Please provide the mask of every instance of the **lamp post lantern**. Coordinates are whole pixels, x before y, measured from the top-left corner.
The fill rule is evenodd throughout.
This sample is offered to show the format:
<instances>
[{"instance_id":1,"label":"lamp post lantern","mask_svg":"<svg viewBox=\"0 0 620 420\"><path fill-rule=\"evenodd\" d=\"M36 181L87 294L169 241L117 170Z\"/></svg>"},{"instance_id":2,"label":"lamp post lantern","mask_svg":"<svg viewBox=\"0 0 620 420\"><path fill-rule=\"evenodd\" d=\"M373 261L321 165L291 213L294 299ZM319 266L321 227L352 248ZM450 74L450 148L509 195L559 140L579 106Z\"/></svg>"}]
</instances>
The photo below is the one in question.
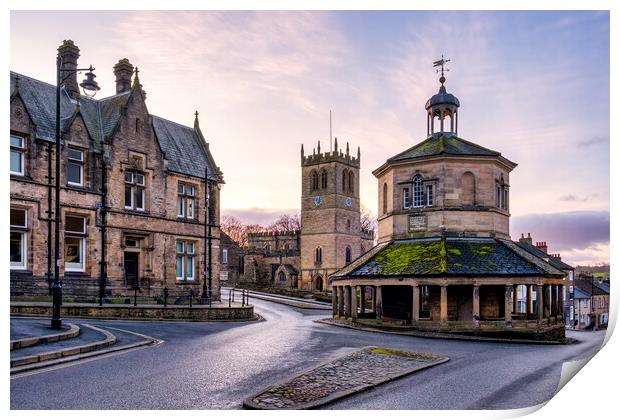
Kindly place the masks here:
<instances>
[{"instance_id":1,"label":"lamp post lantern","mask_svg":"<svg viewBox=\"0 0 620 420\"><path fill-rule=\"evenodd\" d=\"M60 185L61 133L60 124L61 116L60 103L61 87L63 82L68 78L74 74L83 71L87 71L86 78L80 85L87 96L93 97L100 88L95 80L94 69L92 65L87 68L63 68L62 60L60 54L58 54L56 64L57 69L56 90L56 103L55 156L56 160L55 165L55 206L54 217L55 225L54 240L55 244L54 261L54 279L51 287L52 301L52 310L51 329L60 329L62 326L62 321L60 317L60 309L62 302L62 291L59 279L60 258Z\"/></svg>"}]
</instances>

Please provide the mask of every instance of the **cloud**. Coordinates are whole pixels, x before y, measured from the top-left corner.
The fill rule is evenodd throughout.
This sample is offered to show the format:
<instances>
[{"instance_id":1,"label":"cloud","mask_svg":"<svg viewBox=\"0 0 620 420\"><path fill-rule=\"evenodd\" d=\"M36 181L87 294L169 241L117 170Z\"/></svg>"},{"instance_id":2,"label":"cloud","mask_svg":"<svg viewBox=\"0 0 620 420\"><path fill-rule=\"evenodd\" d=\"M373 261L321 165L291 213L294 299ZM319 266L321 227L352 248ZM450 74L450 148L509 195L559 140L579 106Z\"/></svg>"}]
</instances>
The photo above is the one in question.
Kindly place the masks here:
<instances>
[{"instance_id":1,"label":"cloud","mask_svg":"<svg viewBox=\"0 0 620 420\"><path fill-rule=\"evenodd\" d=\"M586 196L578 196L571 194L566 195L559 197L560 201L571 202L586 202L590 200L591 198L595 198L599 195L595 193L594 194L590 194Z\"/></svg>"},{"instance_id":2,"label":"cloud","mask_svg":"<svg viewBox=\"0 0 620 420\"><path fill-rule=\"evenodd\" d=\"M585 147L596 146L596 145L604 143L609 144L609 136L594 136L592 137L578 142L575 144L579 147Z\"/></svg>"},{"instance_id":3,"label":"cloud","mask_svg":"<svg viewBox=\"0 0 620 420\"><path fill-rule=\"evenodd\" d=\"M250 208L246 209L222 209L221 216L233 216L245 224L258 224L262 226L267 226L274 222L278 217L284 214L290 215L299 214L299 209L276 209L254 208Z\"/></svg>"},{"instance_id":4,"label":"cloud","mask_svg":"<svg viewBox=\"0 0 620 420\"><path fill-rule=\"evenodd\" d=\"M571 212L544 214L531 214L512 217L511 224L511 230L515 238L521 234L531 232L534 241L547 241L550 252L559 252L565 254L570 252L583 258L596 256L609 260L610 224L610 213L606 211L578 211ZM604 249L600 246L606 246L607 252L605 257Z\"/></svg>"}]
</instances>

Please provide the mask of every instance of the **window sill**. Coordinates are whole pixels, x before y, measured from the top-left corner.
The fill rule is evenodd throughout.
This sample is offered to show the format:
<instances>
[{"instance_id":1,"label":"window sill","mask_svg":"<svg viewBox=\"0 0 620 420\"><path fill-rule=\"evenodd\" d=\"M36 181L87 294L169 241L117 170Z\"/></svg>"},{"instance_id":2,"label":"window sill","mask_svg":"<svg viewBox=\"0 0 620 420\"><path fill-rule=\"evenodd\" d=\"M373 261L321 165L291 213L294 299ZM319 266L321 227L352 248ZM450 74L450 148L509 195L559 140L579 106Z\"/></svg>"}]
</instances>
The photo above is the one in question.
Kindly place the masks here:
<instances>
[{"instance_id":1,"label":"window sill","mask_svg":"<svg viewBox=\"0 0 620 420\"><path fill-rule=\"evenodd\" d=\"M90 277L90 275L88 272L84 271L67 271L65 268L64 277Z\"/></svg>"},{"instance_id":2,"label":"window sill","mask_svg":"<svg viewBox=\"0 0 620 420\"><path fill-rule=\"evenodd\" d=\"M33 273L26 268L28 267L11 267L10 270L12 272L17 272L25 274L31 274Z\"/></svg>"}]
</instances>

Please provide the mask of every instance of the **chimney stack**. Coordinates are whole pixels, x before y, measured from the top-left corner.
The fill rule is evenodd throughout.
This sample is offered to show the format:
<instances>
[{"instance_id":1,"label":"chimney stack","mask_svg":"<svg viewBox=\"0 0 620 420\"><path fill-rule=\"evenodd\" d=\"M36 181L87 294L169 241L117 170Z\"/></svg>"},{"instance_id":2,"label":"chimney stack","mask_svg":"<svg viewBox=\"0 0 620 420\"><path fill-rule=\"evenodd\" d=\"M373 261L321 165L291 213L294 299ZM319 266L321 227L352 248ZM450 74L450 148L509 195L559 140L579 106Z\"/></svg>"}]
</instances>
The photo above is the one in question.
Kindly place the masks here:
<instances>
[{"instance_id":1,"label":"chimney stack","mask_svg":"<svg viewBox=\"0 0 620 420\"><path fill-rule=\"evenodd\" d=\"M125 92L131 90L131 80L134 68L127 58L122 58L114 67L114 73L116 77L116 92L117 94Z\"/></svg>"},{"instance_id":2,"label":"chimney stack","mask_svg":"<svg viewBox=\"0 0 620 420\"><path fill-rule=\"evenodd\" d=\"M547 250L548 250L546 242L537 242L536 244L536 248L537 248L546 254L547 254Z\"/></svg>"},{"instance_id":3,"label":"chimney stack","mask_svg":"<svg viewBox=\"0 0 620 420\"><path fill-rule=\"evenodd\" d=\"M71 73L63 83L66 91L72 99L76 99L80 96L79 87L77 80L77 72L74 71L77 69L77 63L79 56L79 48L74 44L72 40L64 40L62 44L58 49L58 54L60 58L60 67L69 71L61 71L60 77L63 79L70 73Z\"/></svg>"},{"instance_id":4,"label":"chimney stack","mask_svg":"<svg viewBox=\"0 0 620 420\"><path fill-rule=\"evenodd\" d=\"M519 237L519 242L527 244L532 245L532 239L530 234L529 232L527 238L523 236L525 235L522 232L521 237L520 239Z\"/></svg>"}]
</instances>

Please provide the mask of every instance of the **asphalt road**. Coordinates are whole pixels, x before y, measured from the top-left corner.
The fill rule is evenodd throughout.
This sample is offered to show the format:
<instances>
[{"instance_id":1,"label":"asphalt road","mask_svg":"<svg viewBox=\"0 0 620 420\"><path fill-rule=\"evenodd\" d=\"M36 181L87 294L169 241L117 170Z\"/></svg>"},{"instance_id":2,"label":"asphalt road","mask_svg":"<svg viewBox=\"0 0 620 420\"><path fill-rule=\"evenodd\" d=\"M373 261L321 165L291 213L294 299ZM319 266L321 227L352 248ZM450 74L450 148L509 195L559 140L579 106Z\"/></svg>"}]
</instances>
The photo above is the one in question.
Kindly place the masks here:
<instances>
[{"instance_id":1,"label":"asphalt road","mask_svg":"<svg viewBox=\"0 0 620 420\"><path fill-rule=\"evenodd\" d=\"M519 408L538 404L550 398L557 388L563 361L582 359L599 349L605 333L569 333L583 342L564 346L508 344L418 338L357 331L311 322L331 315L328 311L304 310L253 298L256 311L266 319L260 322L197 323L186 322L87 321L94 325L122 328L152 336L164 341L159 345L96 359L11 379L11 409L239 409L243 399L268 386L330 359L364 346L375 345L413 351L437 353L452 358L449 362L331 404L327 409L460 409Z\"/></svg>"}]
</instances>

